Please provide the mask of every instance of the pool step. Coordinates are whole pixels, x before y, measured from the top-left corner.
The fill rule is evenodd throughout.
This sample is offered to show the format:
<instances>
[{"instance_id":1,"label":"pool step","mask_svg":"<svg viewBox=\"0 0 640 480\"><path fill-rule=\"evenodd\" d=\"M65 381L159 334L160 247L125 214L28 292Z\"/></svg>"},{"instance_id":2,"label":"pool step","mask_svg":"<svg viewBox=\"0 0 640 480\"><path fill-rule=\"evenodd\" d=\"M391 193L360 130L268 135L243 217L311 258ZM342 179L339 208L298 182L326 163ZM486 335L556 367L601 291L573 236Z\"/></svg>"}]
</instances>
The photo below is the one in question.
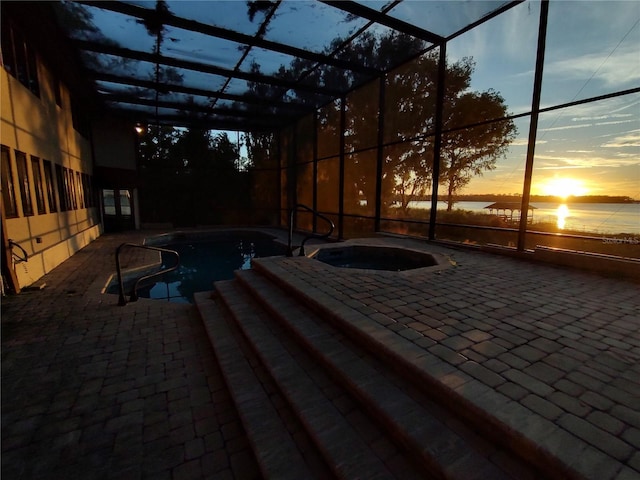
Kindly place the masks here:
<instances>
[{"instance_id":1,"label":"pool step","mask_svg":"<svg viewBox=\"0 0 640 480\"><path fill-rule=\"evenodd\" d=\"M352 474L345 476L335 465L352 473L361 469L358 455L380 457L377 461L367 460L370 470L354 475L360 478L372 478L373 473L398 478L536 478L535 473L516 459L495 448L431 401L413 385L394 374L380 362L354 345L338 331L256 271L237 272L237 281L217 283L216 288L221 300L227 303L236 320L296 413L309 430L309 434L334 470L335 477L354 478ZM324 443L344 442L341 437L352 435L354 429L366 434L359 444L354 438L349 451L360 453L346 458L331 457L345 448L332 452ZM310 420L304 415L331 416L332 421ZM298 380L305 377L316 378L316 386L311 382ZM324 392L330 392L330 398L321 399ZM326 373L317 373L320 366Z\"/></svg>"}]
</instances>

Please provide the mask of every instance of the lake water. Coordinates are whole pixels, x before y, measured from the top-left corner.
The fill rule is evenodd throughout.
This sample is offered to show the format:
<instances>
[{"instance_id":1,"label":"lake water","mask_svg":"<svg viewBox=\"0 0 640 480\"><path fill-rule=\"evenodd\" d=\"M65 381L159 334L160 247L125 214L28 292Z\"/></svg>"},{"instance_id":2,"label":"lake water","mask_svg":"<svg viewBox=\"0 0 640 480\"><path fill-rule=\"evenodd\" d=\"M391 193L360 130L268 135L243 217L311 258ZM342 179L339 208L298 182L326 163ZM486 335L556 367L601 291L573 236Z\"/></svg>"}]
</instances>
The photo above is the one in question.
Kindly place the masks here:
<instances>
[{"instance_id":1,"label":"lake water","mask_svg":"<svg viewBox=\"0 0 640 480\"><path fill-rule=\"evenodd\" d=\"M535 208L533 216L533 222L546 222L555 223L563 229L598 234L608 234L623 233L640 235L640 203L631 204L601 203L574 203L564 204L545 202L530 202ZM493 202L463 202L456 202L453 208L483 213L490 213L485 207ZM423 209L430 209L430 202L424 201L414 201L409 204L410 208ZM446 210L447 206L446 202L438 202L438 209Z\"/></svg>"}]
</instances>

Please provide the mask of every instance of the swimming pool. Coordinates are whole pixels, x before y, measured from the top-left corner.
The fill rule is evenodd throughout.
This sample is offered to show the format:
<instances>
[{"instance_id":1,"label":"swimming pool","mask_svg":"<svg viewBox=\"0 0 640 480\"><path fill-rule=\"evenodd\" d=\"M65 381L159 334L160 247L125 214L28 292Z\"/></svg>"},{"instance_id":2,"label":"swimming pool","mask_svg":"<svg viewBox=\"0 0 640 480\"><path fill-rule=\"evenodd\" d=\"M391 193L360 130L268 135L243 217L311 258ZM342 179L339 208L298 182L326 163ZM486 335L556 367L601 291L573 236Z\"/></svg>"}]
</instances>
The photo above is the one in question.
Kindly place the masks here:
<instances>
[{"instance_id":1,"label":"swimming pool","mask_svg":"<svg viewBox=\"0 0 640 480\"><path fill-rule=\"evenodd\" d=\"M217 232L175 234L148 239L147 244L177 251L181 257L178 269L152 280L147 284L142 283L138 291L138 296L143 298L160 299L178 303L193 303L193 293L214 290L213 281L232 279L235 270L251 269L251 258L285 255L286 246L274 241L274 237L264 233L255 231L226 231ZM162 265L153 270L157 271L175 264L175 256L162 254ZM112 283L107 290L108 293L118 293L118 286ZM133 278L129 282L125 281L125 290L129 293Z\"/></svg>"}]
</instances>

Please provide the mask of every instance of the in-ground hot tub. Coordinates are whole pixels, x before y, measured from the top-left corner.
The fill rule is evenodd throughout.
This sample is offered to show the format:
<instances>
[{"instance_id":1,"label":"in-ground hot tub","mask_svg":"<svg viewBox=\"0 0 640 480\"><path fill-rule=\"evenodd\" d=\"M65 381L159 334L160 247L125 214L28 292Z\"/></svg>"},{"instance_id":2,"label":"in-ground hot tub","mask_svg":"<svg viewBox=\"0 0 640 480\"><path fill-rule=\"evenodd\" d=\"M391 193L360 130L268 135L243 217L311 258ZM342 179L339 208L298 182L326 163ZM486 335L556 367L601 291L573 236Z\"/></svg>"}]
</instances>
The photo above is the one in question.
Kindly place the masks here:
<instances>
[{"instance_id":1,"label":"in-ground hot tub","mask_svg":"<svg viewBox=\"0 0 640 480\"><path fill-rule=\"evenodd\" d=\"M451 266L451 262L443 255L423 251L392 246L372 245L349 245L347 246L332 246L319 249L311 257L319 261L336 267L358 269L396 271L403 271L421 269L440 270Z\"/></svg>"}]
</instances>

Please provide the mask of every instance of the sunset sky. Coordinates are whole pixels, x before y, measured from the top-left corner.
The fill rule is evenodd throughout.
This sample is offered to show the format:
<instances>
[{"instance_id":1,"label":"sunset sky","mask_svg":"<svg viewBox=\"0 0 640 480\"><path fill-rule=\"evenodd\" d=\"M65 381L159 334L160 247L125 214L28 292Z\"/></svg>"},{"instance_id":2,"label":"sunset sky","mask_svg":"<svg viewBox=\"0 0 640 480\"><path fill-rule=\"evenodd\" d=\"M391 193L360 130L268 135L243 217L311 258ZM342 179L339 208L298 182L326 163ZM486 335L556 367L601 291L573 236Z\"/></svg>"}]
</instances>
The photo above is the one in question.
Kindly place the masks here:
<instances>
[{"instance_id":1,"label":"sunset sky","mask_svg":"<svg viewBox=\"0 0 640 480\"><path fill-rule=\"evenodd\" d=\"M541 114L538 126L532 194L553 195L621 195L640 199L640 92L619 97ZM640 1L559 1L551 0L544 71L541 108L549 107L624 90L640 87ZM476 66L471 89L481 91L493 89L502 94L511 114L530 112L536 56L540 2L529 1L449 42L447 46L448 62L454 62L464 57L473 57ZM528 116L514 120L519 132L506 158L498 161L496 169L474 179L461 193L522 193L527 144L530 120ZM435 2L409 0L402 3L402 17L420 24L422 16L435 14ZM380 2L362 2L376 7ZM469 3L459 2L462 8L468 8Z\"/></svg>"},{"instance_id":2,"label":"sunset sky","mask_svg":"<svg viewBox=\"0 0 640 480\"><path fill-rule=\"evenodd\" d=\"M640 199L640 92L624 96L543 113L539 119L532 190L532 194L623 195ZM542 108L634 88L640 87L640 2L630 1L555 1L551 0L541 103ZM471 88L482 91L492 88L503 95L511 113L517 114L530 110L535 59L539 2L527 2L448 43L449 61L471 55L477 63ZM524 171L529 124L528 116L516 121L519 132L506 160L499 161L497 169L473 180L463 193L520 193Z\"/></svg>"},{"instance_id":3,"label":"sunset sky","mask_svg":"<svg viewBox=\"0 0 640 480\"><path fill-rule=\"evenodd\" d=\"M539 117L532 194L622 195L640 199L640 92L543 113ZM640 2L632 0L590 1L551 0L549 18L541 104L544 108L640 87ZM472 57L476 65L470 89L478 91L495 90L503 96L512 115L530 112L536 55L540 1L532 0L519 5L447 43L448 62L455 62L465 57ZM274 19L266 35L269 40L280 41L310 50L320 50L330 39L347 33L356 26L336 9L321 3L303 4L292 1L283 3L281 14ZM393 8L391 14L397 18L447 35L505 2L406 0ZM499 159L496 169L472 180L462 193L521 193L529 131L529 116L515 119L518 134L505 159ZM134 41L135 48L145 51L153 48L153 39L146 34L143 26L130 19L124 26L119 15L94 9L105 34L125 46ZM197 9L197 19L239 29L257 28L258 22L247 22L245 9L230 9L223 19L216 15L217 10L200 8L206 3L172 2L174 13L188 17ZM206 38L207 48L186 51L187 36L183 42L166 42L167 53L173 56L200 60L235 61L239 49L229 42L213 45L210 37ZM274 54L271 64L260 65L266 73L273 73L281 63L286 65L290 57ZM365 5L380 9L387 1L360 1ZM190 72L188 84L197 87L198 73ZM330 29L321 20L327 15L336 17ZM168 27L166 35L171 39L175 32ZM318 15L304 9L310 4ZM200 34L187 31L189 38ZM149 2L133 2L148 6ZM295 15L306 15L303 20Z\"/></svg>"}]
</instances>

